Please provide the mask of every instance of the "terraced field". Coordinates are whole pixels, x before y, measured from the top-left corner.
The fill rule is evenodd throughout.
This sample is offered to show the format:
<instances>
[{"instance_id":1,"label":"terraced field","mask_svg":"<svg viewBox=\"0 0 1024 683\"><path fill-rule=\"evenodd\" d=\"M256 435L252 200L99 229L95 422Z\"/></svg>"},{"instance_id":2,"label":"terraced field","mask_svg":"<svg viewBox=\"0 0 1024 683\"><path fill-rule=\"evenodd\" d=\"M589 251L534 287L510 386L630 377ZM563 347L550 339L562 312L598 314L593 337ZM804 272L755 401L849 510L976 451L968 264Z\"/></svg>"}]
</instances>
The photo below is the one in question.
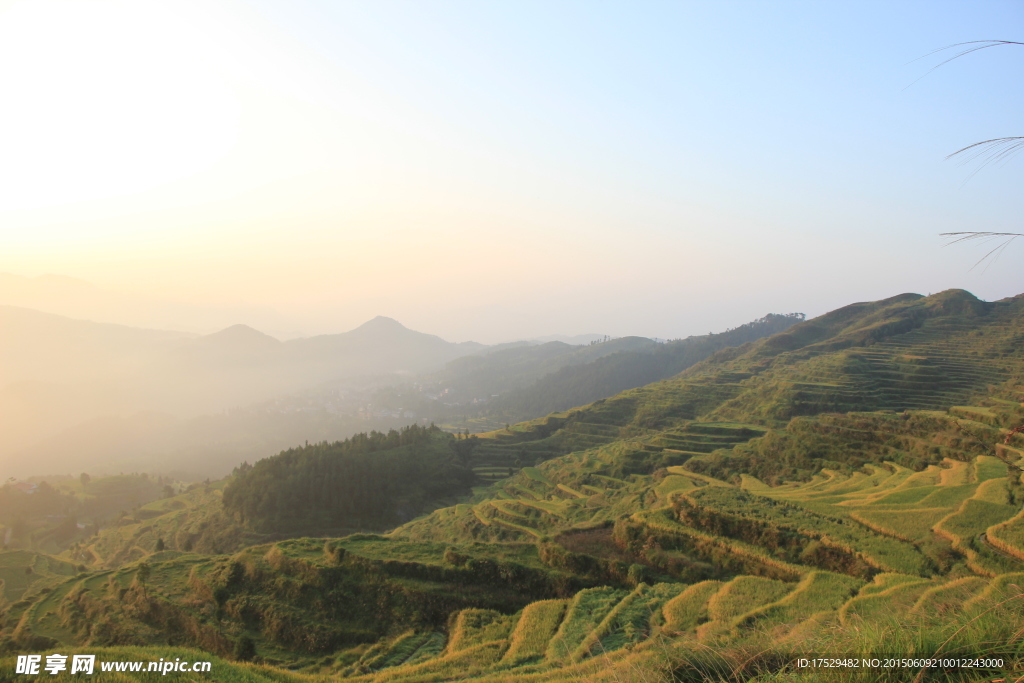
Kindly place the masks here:
<instances>
[{"instance_id":1,"label":"terraced field","mask_svg":"<svg viewBox=\"0 0 1024 683\"><path fill-rule=\"evenodd\" d=\"M940 466L931 466L921 472L912 473L893 464L889 475L877 469L870 477L864 473L845 475L834 473L807 485L769 489L750 477L743 483L750 493L801 505L813 511L813 521L799 521L806 530L813 522L832 544L844 543L872 565L885 571L895 571L924 576L932 570L923 554L913 551L917 546L938 536L949 541L953 549L962 554L971 570L981 575L990 576L1020 568L1006 556L1014 554L994 547L988 536L991 532L1000 544L1002 529L1011 528L1019 507L1007 504L1008 465L996 457L980 455L970 462L947 460ZM857 522L860 526L830 529L823 517L841 525L844 518Z\"/></svg>"},{"instance_id":2,"label":"terraced field","mask_svg":"<svg viewBox=\"0 0 1024 683\"><path fill-rule=\"evenodd\" d=\"M563 601L545 601L532 604L510 618L518 626L510 633L495 629L492 621L472 627L466 613L458 614L458 639L476 644L456 657L450 645L433 658L408 664L400 663L353 675L357 681L402 681L451 680L459 677L456 666L472 673L473 681L637 680L629 675L655 671L667 652L686 660L684 651L697 652L710 645L722 651L745 642L761 642L767 633L791 652L801 652L807 641L826 636L833 630L827 616L836 615L842 624L910 622L905 613L914 611L914 623L935 625L953 609L975 618L1017 596L1010 584L1024 575L1012 575L996 580L977 577L948 581L893 577L866 584L833 574L813 572L795 585L742 576L726 583L641 585L632 592L592 589L577 595L567 610ZM431 634L404 634L372 653L373 662L399 661L414 643L423 642ZM553 635L546 649L541 646Z\"/></svg>"},{"instance_id":3,"label":"terraced field","mask_svg":"<svg viewBox=\"0 0 1024 683\"><path fill-rule=\"evenodd\" d=\"M436 681L814 681L789 665L792 658L809 653L975 654L998 651L1014 662L1024 662L1019 631L1024 605L1024 437L1009 432L1024 421L1024 298L988 304L959 291L924 298L911 295L845 308L739 349L728 349L675 377L542 419L483 434L463 448L482 485L460 503L427 514L386 534L277 541L222 555L183 555L186 536L174 535L173 550L155 554L155 540L190 522L168 509L124 525L118 537L93 544L94 563L118 568L64 578L6 611L2 637L14 645L104 643L133 631L150 644L169 645L167 628L224 657L246 643L263 664L292 666L279 680ZM1017 680L1020 675L986 670L978 680ZM917 670L890 679L915 681ZM144 582L139 558L150 567Z\"/></svg>"},{"instance_id":4,"label":"terraced field","mask_svg":"<svg viewBox=\"0 0 1024 683\"><path fill-rule=\"evenodd\" d=\"M942 458L918 471L881 458L858 469L824 469L807 481L771 486L748 474L733 483L687 469L694 464L667 467L659 478L609 476L614 464L651 440L641 439L565 456L572 468L542 465L500 484L501 504L481 500L473 509L492 504L489 520L520 532L520 539L544 537L567 527L581 530L555 539L568 549L595 551L579 538L593 536L621 548L607 557L642 564L647 575L669 580L700 564L732 567L741 575L722 581L720 573L695 583L640 584L644 591L662 596L647 614L647 629L635 618L628 637L608 639L599 626L628 611L639 593L596 588L576 595L542 659L537 643L529 657L505 656L498 662L530 662L522 673L552 681L570 664L594 673L647 647L659 653L691 641L721 649L774 632L782 644L865 623L883 624L931 621L993 602L993 594L1013 601L1016 589L1002 577L1024 570L1019 548L1020 507L1008 504L1013 481L1021 478L1016 459L976 453L978 439L996 438L1001 431L987 422L968 421L965 415L1000 417L1000 408L980 405L911 414L909 420L871 415L829 418L828 429L849 431L868 420L873 426L871 442L900 438L904 447L937 449ZM924 444L898 431L918 418L940 433L963 435ZM419 521L397 531L395 536L416 536L422 527L439 523ZM549 601L532 609L545 609L549 622L563 607ZM603 533L593 529L614 519L619 521ZM590 659L605 659L600 667L586 668ZM471 523L460 528L477 537ZM572 481L565 477L566 468L576 473ZM552 678L539 675L546 665ZM895 430L886 438L885 425Z\"/></svg>"},{"instance_id":5,"label":"terraced field","mask_svg":"<svg viewBox=\"0 0 1024 683\"><path fill-rule=\"evenodd\" d=\"M19 550L0 553L0 599L4 604L21 600L25 596L39 593L43 589L51 588L79 571L73 563L46 555L29 551Z\"/></svg>"}]
</instances>

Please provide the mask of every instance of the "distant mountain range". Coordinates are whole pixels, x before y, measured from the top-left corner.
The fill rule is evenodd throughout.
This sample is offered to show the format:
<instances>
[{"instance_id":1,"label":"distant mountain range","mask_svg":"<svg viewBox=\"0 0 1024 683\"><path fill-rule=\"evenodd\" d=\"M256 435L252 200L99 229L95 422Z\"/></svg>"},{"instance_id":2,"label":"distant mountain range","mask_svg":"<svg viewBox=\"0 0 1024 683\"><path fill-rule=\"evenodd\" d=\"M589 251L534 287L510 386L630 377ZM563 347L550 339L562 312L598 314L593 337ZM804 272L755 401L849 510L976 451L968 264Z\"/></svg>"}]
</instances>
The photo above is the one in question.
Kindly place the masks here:
<instances>
[{"instance_id":1,"label":"distant mountain range","mask_svg":"<svg viewBox=\"0 0 1024 683\"><path fill-rule=\"evenodd\" d=\"M811 646L871 659L891 656L992 658L1019 657L1020 581L1024 550L1024 433L1024 295L991 303L955 289L926 297L912 294L850 305L811 320L773 315L726 333L613 353L556 371L608 379L607 368L627 368L689 366L674 376L536 419L458 438L429 426L359 435L341 443L305 443L237 470L225 482L208 482L81 530L71 515L105 490L139 489L150 477L58 480L30 495L8 486L7 524L17 551L2 554L0 593L13 604L0 628L0 643L10 650L118 646L126 659L168 658L168 643L204 649L220 657L261 658L236 673L277 680L310 674L361 681L771 681L850 680L850 675L793 674L793 661ZM529 355L504 351L507 357L456 360L442 372L457 381L459 366L511 368L534 372ZM936 668L933 680L1003 680L1000 661L980 664L963 679ZM14 516L48 496L62 516L37 509L34 529ZM550 360L579 350L531 347ZM34 554L39 549L67 550L61 559ZM934 672L916 667L901 680ZM772 326L786 329L756 338Z\"/></svg>"},{"instance_id":2,"label":"distant mountain range","mask_svg":"<svg viewBox=\"0 0 1024 683\"><path fill-rule=\"evenodd\" d=\"M487 349L482 343L450 343L436 336L413 331L388 318L378 317L349 332L282 342L241 324L204 336L83 321L12 306L0 306L0 409L5 418L0 453L9 453L57 431L96 417L155 411L185 418L247 405L327 381L356 376L417 373L440 367L452 359Z\"/></svg>"},{"instance_id":3,"label":"distant mountain range","mask_svg":"<svg viewBox=\"0 0 1024 683\"><path fill-rule=\"evenodd\" d=\"M531 339L530 342L539 343L559 342L571 345L583 345L599 341L607 336L590 333L590 334L570 335L548 335Z\"/></svg>"},{"instance_id":4,"label":"distant mountain range","mask_svg":"<svg viewBox=\"0 0 1024 683\"><path fill-rule=\"evenodd\" d=\"M777 332L798 320L779 315L728 333L661 344L638 336L584 344L521 342L489 346L471 342L455 343L409 329L392 319L379 316L348 332L282 341L243 324L203 336L77 320L18 307L0 306L0 353L9 361L0 366L0 411L6 423L0 437L0 474L142 471L172 473L180 477L221 476L243 460L258 460L297 442L343 439L358 431L398 427L412 422L448 424L449 429L528 418L587 402L676 373L726 345Z\"/></svg>"},{"instance_id":5,"label":"distant mountain range","mask_svg":"<svg viewBox=\"0 0 1024 683\"><path fill-rule=\"evenodd\" d=\"M48 274L32 277L0 272L0 304L38 310L81 320L112 321L133 327L180 330L200 334L216 329L226 320L243 320L280 338L292 338L304 334L297 322L269 307L240 304L225 305L184 303L135 292L125 292L108 289L78 278L55 274Z\"/></svg>"}]
</instances>

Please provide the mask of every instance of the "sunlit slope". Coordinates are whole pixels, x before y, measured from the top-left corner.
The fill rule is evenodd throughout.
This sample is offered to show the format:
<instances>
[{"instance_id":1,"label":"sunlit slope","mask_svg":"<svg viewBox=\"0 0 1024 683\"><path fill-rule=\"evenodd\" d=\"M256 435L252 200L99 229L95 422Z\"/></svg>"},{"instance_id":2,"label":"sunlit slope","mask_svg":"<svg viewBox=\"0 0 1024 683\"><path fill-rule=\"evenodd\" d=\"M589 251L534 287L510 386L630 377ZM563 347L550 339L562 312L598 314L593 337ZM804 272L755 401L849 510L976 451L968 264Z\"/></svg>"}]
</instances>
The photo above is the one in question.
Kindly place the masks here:
<instances>
[{"instance_id":1,"label":"sunlit slope","mask_svg":"<svg viewBox=\"0 0 1024 683\"><path fill-rule=\"evenodd\" d=\"M304 658L301 671L285 671L267 662L268 647L260 641L255 648L260 665L224 661L233 657L165 646L59 648L61 652L97 654L101 660L213 659L215 681L295 681L349 680L382 683L468 680L492 683L519 681L642 681L677 680L749 680L754 674L775 673L779 680L787 680L789 661L808 652L858 651L853 648L896 648L904 656L931 654L928 642L914 642L919 637L942 644L941 652L950 657L992 654L992 637L1009 637L1014 629L1023 573L1004 574L994 579L929 580L884 573L867 583L834 573L814 571L795 584L742 575L727 582L638 584L634 589L594 588L580 591L569 600L541 600L511 612L472 608L455 611L445 628L433 629L409 628L374 644L326 657ZM171 673L167 680L192 680ZM129 680L102 676L97 680ZM130 680L149 680L135 674Z\"/></svg>"},{"instance_id":2,"label":"sunlit slope","mask_svg":"<svg viewBox=\"0 0 1024 683\"><path fill-rule=\"evenodd\" d=\"M474 456L480 475L494 480L515 468L557 455L586 449L633 437L649 437L647 447L665 449L666 461L681 464L687 453L708 451L744 440L753 434L717 434L733 441L688 438L703 427L688 427L694 421L740 426L782 427L793 417L832 412L891 410L941 410L968 403L991 387L1024 377L1024 296L997 302L983 302L959 289L926 297L908 294L877 302L855 304L793 326L771 337L719 352L672 378L630 390L576 409L481 435ZM656 440L653 436L667 430L689 431L682 440L670 433Z\"/></svg>"},{"instance_id":3,"label":"sunlit slope","mask_svg":"<svg viewBox=\"0 0 1024 683\"><path fill-rule=\"evenodd\" d=\"M74 577L7 611L3 637L16 647L133 641L140 646L188 644L228 656L250 640L260 662L301 667L305 673L371 681L490 681L667 680L672 669L681 680L748 680L761 670L780 676L790 657L817 651L985 654L1019 647L1019 586L1024 577L1021 519L1024 436L1009 431L1024 421L1022 300L981 303L961 291L851 306L767 339L719 354L678 376L574 410L445 444L453 455L495 480L458 504L436 510L381 536L356 535L337 540L301 539L251 547L231 556L145 554L149 576L138 563ZM869 364L853 357L881 353Z\"/></svg>"},{"instance_id":4,"label":"sunlit slope","mask_svg":"<svg viewBox=\"0 0 1024 683\"><path fill-rule=\"evenodd\" d=\"M143 559L161 548L165 551L174 551L216 554L234 552L242 547L264 541L266 537L247 529L224 513L220 500L225 481L196 485L186 492L143 505L113 521L110 526L99 531L95 536L76 543L65 555L90 567L111 569Z\"/></svg>"},{"instance_id":5,"label":"sunlit slope","mask_svg":"<svg viewBox=\"0 0 1024 683\"><path fill-rule=\"evenodd\" d=\"M63 671L52 674L45 669L47 661L44 655L40 663L40 675L51 681L66 681L95 680L104 683L168 683L174 682L187 683L199 680L213 680L220 683L319 683L324 678L294 673L275 667L234 661L216 656L201 650L178 647L133 647L129 646L109 647L86 646L79 648L63 648L60 653L66 656L67 668ZM95 655L94 671L91 675L82 673L70 674L73 655ZM162 662L183 663L192 666L197 663L209 663L210 669L199 674L188 671L162 671ZM12 677L1 680L27 680L21 675L15 674L17 663L17 655L8 655L0 660L0 664L5 674ZM141 671L106 672L102 670L103 663L141 663ZM147 671L150 663L159 664L155 671Z\"/></svg>"},{"instance_id":6,"label":"sunlit slope","mask_svg":"<svg viewBox=\"0 0 1024 683\"><path fill-rule=\"evenodd\" d=\"M503 362L531 352L515 349L453 362L448 370L469 370L475 365L481 370L490 366L495 378L501 377L501 383L491 381L490 390L479 384L475 396L491 396L478 410L467 413L465 407L452 410L469 418L468 425L473 432L511 422L517 422L572 408L675 375L725 348L737 346L781 332L804 318L801 314L770 315L722 333L697 336L660 343L638 338L625 338L574 348L556 358L559 368L552 363L531 367L527 363L509 364ZM453 400L460 400L459 390L472 375L446 371L445 385L454 390ZM539 351L551 345L535 348ZM473 430L473 424L482 426Z\"/></svg>"},{"instance_id":7,"label":"sunlit slope","mask_svg":"<svg viewBox=\"0 0 1024 683\"><path fill-rule=\"evenodd\" d=\"M543 565L535 544L507 544L499 547L398 542L375 536L352 536L338 541L299 539L252 547L230 556L208 556L167 551L150 554L144 563L132 563L114 570L79 573L12 604L4 613L2 640L18 650L87 644L184 645L231 657L241 640L251 639L262 662L311 664L325 655L371 643L394 632L411 628L444 631L450 614L469 607L512 614L531 601L571 595L588 583Z\"/></svg>"},{"instance_id":8,"label":"sunlit slope","mask_svg":"<svg viewBox=\"0 0 1024 683\"><path fill-rule=\"evenodd\" d=\"M2 604L8 605L27 596L37 595L42 591L64 581L78 571L73 563L44 554L22 550L0 552L0 581Z\"/></svg>"},{"instance_id":9,"label":"sunlit slope","mask_svg":"<svg viewBox=\"0 0 1024 683\"><path fill-rule=\"evenodd\" d=\"M1017 518L1020 472L1012 460L976 453L1006 430L942 413L878 414L802 418L794 435L775 431L733 449L695 457L690 466L752 456L765 444L774 444L777 455L799 450L813 432L844 440L850 455L802 481L771 487L751 475L720 479L673 465L652 475L612 475L632 449L606 446L527 468L475 504L448 508L398 530L392 539L359 535L336 541L304 539L254 547L227 558L165 552L147 555L148 577L134 563L110 572L77 575L7 610L4 637L20 649L125 642L142 646L191 645L229 657L248 638L262 663L301 664L308 674L343 674L361 680L629 680L632 672L723 663L687 660L712 645L718 657L749 656L750 647L798 650L807 639L853 639L895 623L943 634L962 651L972 642L947 627L977 618L965 633L990 635L1008 620L1003 604L1014 599L1024 564L990 551L980 538L950 539L941 521L964 512L968 500L1004 507L992 527ZM906 519L937 509L934 530L880 529L858 522L858 516L897 511ZM935 457L913 470L890 459ZM424 525L445 529L438 541L425 540ZM485 503L495 511L486 524L476 516ZM487 544L473 541L480 532L495 534ZM987 408L997 416L1010 409Z\"/></svg>"},{"instance_id":10,"label":"sunlit slope","mask_svg":"<svg viewBox=\"0 0 1024 683\"><path fill-rule=\"evenodd\" d=\"M761 432L744 426L754 439L705 454L667 453L641 436L582 451L524 469L465 504L440 510L397 529L393 536L424 541L511 541L540 543L550 562L585 567L584 559L554 559L568 551L589 557L595 572L624 573L614 566L640 563L652 571L689 579L716 578L731 571L794 578L806 566L867 578L877 572L899 572L923 576L951 571L954 567L987 576L1014 569L1012 553L998 548L983 536L991 526L994 539L1016 539L1016 513L1023 502L1017 457L996 457L994 445L1004 439L1005 428L960 418L964 406L951 412L859 413L794 419L786 429ZM985 410L1007 422L1024 419L1021 407L997 404ZM793 483L772 487L764 482L789 478ZM686 458L684 466L666 464L671 457Z\"/></svg>"},{"instance_id":11,"label":"sunlit slope","mask_svg":"<svg viewBox=\"0 0 1024 683\"><path fill-rule=\"evenodd\" d=\"M709 456L696 456L689 464L727 468L730 458L747 462L766 450L776 457L801 464L804 447L821 448L831 440L836 449L820 451L829 461L801 480L772 487L750 475L730 475L726 481L674 465L653 475L611 476L630 449L604 446L550 461L499 484L476 503L440 511L397 530L395 537L469 539L536 541L545 564L602 576L609 587L584 590L569 601L539 601L512 617L510 630L481 635L479 648L456 653L446 649L428 660L376 657L374 666L355 665L346 672L369 681L474 680L663 680L669 667L696 680L721 669L724 680L746 680L736 671L779 671L787 660L816 647L822 652L898 651L902 653L981 653L1010 646L1020 606L1024 563L986 542L986 537L1015 524L1022 501L1018 457L1000 457L1007 429L961 417L988 413L992 423L1024 419L1020 406L995 405L961 406L948 412L868 413L800 419L791 434L781 430ZM525 627L547 634L544 651L536 645L522 656ZM607 638L615 623L619 638Z\"/></svg>"}]
</instances>

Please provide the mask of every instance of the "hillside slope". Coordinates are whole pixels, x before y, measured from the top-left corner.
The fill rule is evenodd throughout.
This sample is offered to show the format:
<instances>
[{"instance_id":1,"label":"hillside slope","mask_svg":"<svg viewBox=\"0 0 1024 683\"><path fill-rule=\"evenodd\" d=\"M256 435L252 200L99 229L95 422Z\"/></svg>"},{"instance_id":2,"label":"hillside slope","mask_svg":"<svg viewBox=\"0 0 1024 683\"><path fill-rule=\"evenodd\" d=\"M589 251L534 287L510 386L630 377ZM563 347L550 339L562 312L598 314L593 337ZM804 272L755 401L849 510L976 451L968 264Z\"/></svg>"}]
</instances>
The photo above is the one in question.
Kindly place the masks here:
<instances>
[{"instance_id":1,"label":"hillside slope","mask_svg":"<svg viewBox=\"0 0 1024 683\"><path fill-rule=\"evenodd\" d=\"M912 295L848 307L757 342L720 352L676 376L574 410L453 442L454 457L470 459L479 473L514 470L457 505L436 510L385 535L284 541L222 556L155 553L106 573L86 572L12 604L4 615L3 638L9 648L122 644L199 647L221 655L249 652L265 664L301 666L304 674L376 681L754 680L841 680L849 672L798 671L791 660L807 654L997 657L1005 663L962 672L928 672L930 681L1005 677L1024 657L1018 631L1024 563L1020 518L1024 495L1024 436L1010 430L1024 422L1024 297L989 304L955 290L928 297ZM892 670L889 680L915 680L919 668ZM274 488L267 486L267 509L274 508Z\"/></svg>"}]
</instances>

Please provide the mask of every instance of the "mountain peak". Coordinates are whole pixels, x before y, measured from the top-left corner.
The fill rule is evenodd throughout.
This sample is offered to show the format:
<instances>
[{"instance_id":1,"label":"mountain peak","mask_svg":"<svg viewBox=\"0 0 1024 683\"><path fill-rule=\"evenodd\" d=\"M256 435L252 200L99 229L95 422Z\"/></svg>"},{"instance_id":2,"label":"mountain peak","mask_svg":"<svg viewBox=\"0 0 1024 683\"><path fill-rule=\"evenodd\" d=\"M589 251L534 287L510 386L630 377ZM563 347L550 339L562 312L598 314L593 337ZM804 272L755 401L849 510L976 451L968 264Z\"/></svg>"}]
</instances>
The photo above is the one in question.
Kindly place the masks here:
<instances>
[{"instance_id":1,"label":"mountain peak","mask_svg":"<svg viewBox=\"0 0 1024 683\"><path fill-rule=\"evenodd\" d=\"M393 318L379 315L364 323L353 330L408 330L405 326Z\"/></svg>"},{"instance_id":2,"label":"mountain peak","mask_svg":"<svg viewBox=\"0 0 1024 683\"><path fill-rule=\"evenodd\" d=\"M237 338L263 338L270 336L250 326L243 324L236 324L206 336L217 336Z\"/></svg>"},{"instance_id":3,"label":"mountain peak","mask_svg":"<svg viewBox=\"0 0 1024 683\"><path fill-rule=\"evenodd\" d=\"M200 338L201 343L207 343L237 345L276 345L280 343L277 339L244 324L236 324L219 331Z\"/></svg>"}]
</instances>

